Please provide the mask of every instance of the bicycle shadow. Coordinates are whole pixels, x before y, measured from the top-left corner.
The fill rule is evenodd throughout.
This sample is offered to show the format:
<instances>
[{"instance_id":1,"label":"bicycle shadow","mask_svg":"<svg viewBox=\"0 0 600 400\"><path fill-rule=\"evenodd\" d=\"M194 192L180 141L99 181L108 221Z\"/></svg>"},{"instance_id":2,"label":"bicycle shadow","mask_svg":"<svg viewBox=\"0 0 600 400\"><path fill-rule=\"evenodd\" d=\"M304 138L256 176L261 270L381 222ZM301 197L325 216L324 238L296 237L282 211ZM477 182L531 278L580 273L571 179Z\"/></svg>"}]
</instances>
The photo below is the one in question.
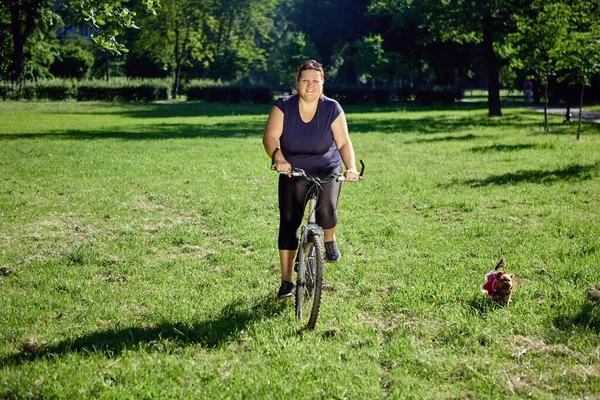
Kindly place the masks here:
<instances>
[{"instance_id":1,"label":"bicycle shadow","mask_svg":"<svg viewBox=\"0 0 600 400\"><path fill-rule=\"evenodd\" d=\"M68 339L52 345L46 346L42 345L37 348L25 348L17 354L0 359L0 365L20 364L27 361L56 356L59 357L74 353L100 353L110 358L116 357L122 352L142 345L155 346L159 350L161 343L166 343L170 346L181 347L198 344L206 348L216 348L225 343L236 341L241 331L246 329L255 322L265 318L276 316L285 308L285 304L269 296L251 307L247 306L248 301L243 299L236 299L221 309L216 317L195 323L183 322L166 322L148 327L135 326L116 330L105 330L91 333L72 339Z\"/></svg>"}]
</instances>

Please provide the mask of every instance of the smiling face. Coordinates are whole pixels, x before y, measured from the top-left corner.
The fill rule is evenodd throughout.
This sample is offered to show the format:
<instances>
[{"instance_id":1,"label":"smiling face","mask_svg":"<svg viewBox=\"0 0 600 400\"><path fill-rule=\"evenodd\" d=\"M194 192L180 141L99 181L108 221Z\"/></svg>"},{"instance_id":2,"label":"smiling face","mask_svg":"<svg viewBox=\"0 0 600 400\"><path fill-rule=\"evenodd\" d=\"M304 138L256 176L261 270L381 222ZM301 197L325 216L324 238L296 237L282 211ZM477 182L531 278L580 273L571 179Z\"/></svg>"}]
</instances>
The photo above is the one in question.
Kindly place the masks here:
<instances>
[{"instance_id":1,"label":"smiling face","mask_svg":"<svg viewBox=\"0 0 600 400\"><path fill-rule=\"evenodd\" d=\"M298 94L306 100L312 100L316 98L319 98L322 93L323 89L323 79L321 71L310 69L305 70L301 71L297 81L298 89Z\"/></svg>"}]
</instances>

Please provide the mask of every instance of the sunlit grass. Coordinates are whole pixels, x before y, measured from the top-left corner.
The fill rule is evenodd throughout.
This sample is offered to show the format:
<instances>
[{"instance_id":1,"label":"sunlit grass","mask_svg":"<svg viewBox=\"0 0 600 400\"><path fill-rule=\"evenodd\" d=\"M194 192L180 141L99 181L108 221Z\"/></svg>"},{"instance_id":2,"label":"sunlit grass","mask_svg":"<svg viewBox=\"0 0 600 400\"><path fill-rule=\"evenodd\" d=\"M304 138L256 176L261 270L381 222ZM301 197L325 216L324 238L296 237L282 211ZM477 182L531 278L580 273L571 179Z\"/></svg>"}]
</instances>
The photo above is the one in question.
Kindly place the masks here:
<instances>
[{"instance_id":1,"label":"sunlit grass","mask_svg":"<svg viewBox=\"0 0 600 400\"><path fill-rule=\"evenodd\" d=\"M293 302L275 301L278 282L276 179L260 141L270 106L187 103L139 104L0 102L0 384L0 398L76 398L371 398L376 397L453 398L592 398L600 393L600 314L597 295L600 266L600 128L586 123L580 141L575 140L576 126L562 123L562 116L550 116L551 133L543 133L543 115L517 108L505 108L503 118L488 118L486 107L465 105L436 109L411 106L345 108L357 156L368 163L364 181L344 187L340 201L338 237L343 258L339 264L327 264L322 312L314 331L300 329L293 317ZM503 257L509 270L517 275L513 303L507 308L488 302L479 289L484 276Z\"/></svg>"}]
</instances>

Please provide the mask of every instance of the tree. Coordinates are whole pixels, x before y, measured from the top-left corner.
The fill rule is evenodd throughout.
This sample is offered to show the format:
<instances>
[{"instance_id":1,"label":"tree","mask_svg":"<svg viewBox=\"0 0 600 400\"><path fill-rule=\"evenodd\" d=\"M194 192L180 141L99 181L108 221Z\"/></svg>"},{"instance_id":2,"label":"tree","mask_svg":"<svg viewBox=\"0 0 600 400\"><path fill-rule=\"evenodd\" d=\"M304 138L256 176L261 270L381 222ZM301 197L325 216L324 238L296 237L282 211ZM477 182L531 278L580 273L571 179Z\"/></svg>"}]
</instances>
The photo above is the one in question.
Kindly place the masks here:
<instances>
[{"instance_id":1,"label":"tree","mask_svg":"<svg viewBox=\"0 0 600 400\"><path fill-rule=\"evenodd\" d=\"M311 42L315 44L317 52L320 56L319 62L323 63L326 68L334 64L333 58L337 57L342 49L351 44L356 40L374 31L372 21L369 16L368 9L371 0L295 0L289 6L288 17L292 22L292 31L304 32Z\"/></svg>"},{"instance_id":2,"label":"tree","mask_svg":"<svg viewBox=\"0 0 600 400\"><path fill-rule=\"evenodd\" d=\"M215 28L212 32L211 42L214 46L215 59L213 64L214 68L209 68L209 75L221 77L227 73L229 80L250 74L258 75L267 69L267 52L264 47L270 41L269 36L273 29L273 14L277 4L276 0L217 0L214 16Z\"/></svg>"},{"instance_id":3,"label":"tree","mask_svg":"<svg viewBox=\"0 0 600 400\"><path fill-rule=\"evenodd\" d=\"M214 49L210 42L209 33L214 27L215 23L211 13L214 3L201 0L162 0L161 11L156 17L152 16L144 18L142 23L143 28L136 40L136 47L139 53L148 55L156 62L163 64L165 69L169 68L174 72L173 94L176 99L179 91L182 67L195 59L208 64L214 57Z\"/></svg>"},{"instance_id":4,"label":"tree","mask_svg":"<svg viewBox=\"0 0 600 400\"><path fill-rule=\"evenodd\" d=\"M499 73L500 68L506 61L500 51L506 40L506 36L515 29L514 22L514 14L526 10L529 2L525 0L399 0L392 1L377 0L372 0L372 8L380 13L397 19L396 14L410 13L417 16L421 30L428 33L421 39L421 43L452 42L460 44L474 43L480 45L487 74L488 86L488 116L501 116Z\"/></svg>"},{"instance_id":5,"label":"tree","mask_svg":"<svg viewBox=\"0 0 600 400\"><path fill-rule=\"evenodd\" d=\"M51 24L51 13L49 12L52 2L48 0L43 1L29 0L10 0L0 3L0 14L8 18L10 22L10 32L12 40L10 44L12 52L8 69L9 78L14 81L19 80L23 74L25 58L25 48L28 40L34 32L41 25Z\"/></svg>"},{"instance_id":6,"label":"tree","mask_svg":"<svg viewBox=\"0 0 600 400\"><path fill-rule=\"evenodd\" d=\"M511 65L526 71L530 75L534 75L544 87L545 98L544 105L544 131L549 132L547 108L548 104L548 80L549 76L556 73L560 57L559 50L564 44L568 37L568 30L571 13L570 7L563 3L551 3L545 2L538 7L534 7L535 14L523 15L516 18L517 31L509 35L516 52L511 59Z\"/></svg>"},{"instance_id":7,"label":"tree","mask_svg":"<svg viewBox=\"0 0 600 400\"><path fill-rule=\"evenodd\" d=\"M600 73L600 2L596 1L581 1L575 3L573 9L573 17L572 24L566 39L556 51L557 68L565 73L567 78L573 82L581 85L580 100L580 108L578 121L577 140L580 140L581 130L582 113L584 94L584 88L591 85L591 81L594 76Z\"/></svg>"},{"instance_id":8,"label":"tree","mask_svg":"<svg viewBox=\"0 0 600 400\"><path fill-rule=\"evenodd\" d=\"M177 97L179 90L183 68L193 65L202 70L204 76L215 78L235 79L241 75L256 71L262 71L266 68L267 54L259 45L264 42L272 22L269 16L275 6L275 0L163 0L161 11L157 17L147 17L141 21L143 28L136 40L136 51L147 56L174 72L173 95Z\"/></svg>"},{"instance_id":9,"label":"tree","mask_svg":"<svg viewBox=\"0 0 600 400\"><path fill-rule=\"evenodd\" d=\"M60 2L55 2L51 0L6 0L0 3L0 20L4 24L9 21L11 39L10 44L10 64L7 68L9 78L14 81L22 79L25 62L25 52L28 42L36 31L43 31L56 28L60 19L54 11L55 3L60 7L75 10L72 15L82 22L91 24L98 33L91 38L99 46L114 52L125 51L126 49L116 38L123 28L136 28L134 20L135 14L130 11L121 0L67 0ZM151 0L143 0L142 3L147 11L153 12L157 1Z\"/></svg>"},{"instance_id":10,"label":"tree","mask_svg":"<svg viewBox=\"0 0 600 400\"><path fill-rule=\"evenodd\" d=\"M369 79L371 83L371 89L375 88L375 80L384 75L388 61L385 56L382 44L383 44L383 38L379 35L370 35L354 41L355 52L353 58L352 57L355 67L358 74Z\"/></svg>"}]
</instances>

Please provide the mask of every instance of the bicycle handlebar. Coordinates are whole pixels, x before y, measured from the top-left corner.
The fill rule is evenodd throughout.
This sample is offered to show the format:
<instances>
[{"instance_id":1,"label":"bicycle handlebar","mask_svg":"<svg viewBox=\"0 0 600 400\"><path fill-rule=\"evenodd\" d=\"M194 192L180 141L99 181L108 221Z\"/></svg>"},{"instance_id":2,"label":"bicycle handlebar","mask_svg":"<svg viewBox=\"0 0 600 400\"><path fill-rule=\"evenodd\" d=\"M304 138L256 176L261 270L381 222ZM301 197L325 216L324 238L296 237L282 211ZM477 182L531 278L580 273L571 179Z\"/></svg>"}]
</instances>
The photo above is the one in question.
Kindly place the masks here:
<instances>
[{"instance_id":1,"label":"bicycle handlebar","mask_svg":"<svg viewBox=\"0 0 600 400\"><path fill-rule=\"evenodd\" d=\"M345 176L342 174L332 174L322 179L311 176L307 174L303 169L297 168L292 168L292 172L279 172L279 174L284 175L292 174L291 176L299 177L303 177L308 180L313 182L326 183L331 182L329 181L335 180L339 182L345 181ZM359 175L359 181L361 180L365 169L365 165L363 160L359 160L361 165L361 169ZM276 169L272 165L271 169Z\"/></svg>"}]
</instances>

